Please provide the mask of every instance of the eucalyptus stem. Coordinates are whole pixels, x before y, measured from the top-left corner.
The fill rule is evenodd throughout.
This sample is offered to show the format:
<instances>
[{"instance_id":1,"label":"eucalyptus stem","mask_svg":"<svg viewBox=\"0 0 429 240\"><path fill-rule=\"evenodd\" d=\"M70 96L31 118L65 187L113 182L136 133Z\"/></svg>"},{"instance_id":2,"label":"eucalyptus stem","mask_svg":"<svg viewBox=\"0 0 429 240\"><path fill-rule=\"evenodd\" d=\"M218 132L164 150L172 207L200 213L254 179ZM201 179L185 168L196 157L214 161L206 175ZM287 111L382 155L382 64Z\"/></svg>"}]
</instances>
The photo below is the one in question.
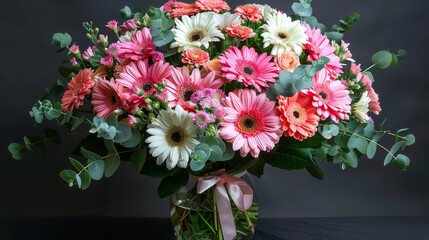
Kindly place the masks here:
<instances>
[{"instance_id":1,"label":"eucalyptus stem","mask_svg":"<svg viewBox=\"0 0 429 240\"><path fill-rule=\"evenodd\" d=\"M373 64L367 68L363 71L361 72L366 72L373 68L374 66L375 68L375 64Z\"/></svg>"}]
</instances>

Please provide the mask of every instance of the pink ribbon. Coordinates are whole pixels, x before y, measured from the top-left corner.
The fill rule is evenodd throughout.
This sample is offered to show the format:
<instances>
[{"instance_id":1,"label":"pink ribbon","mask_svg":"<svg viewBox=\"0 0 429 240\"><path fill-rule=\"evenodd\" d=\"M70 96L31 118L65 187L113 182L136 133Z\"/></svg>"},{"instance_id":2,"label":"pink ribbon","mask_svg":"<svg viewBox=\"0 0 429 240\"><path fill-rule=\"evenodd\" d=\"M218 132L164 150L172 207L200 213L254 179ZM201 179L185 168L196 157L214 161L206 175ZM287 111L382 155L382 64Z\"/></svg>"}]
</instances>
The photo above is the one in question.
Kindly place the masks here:
<instances>
[{"instance_id":1,"label":"pink ribbon","mask_svg":"<svg viewBox=\"0 0 429 240\"><path fill-rule=\"evenodd\" d=\"M231 198L239 210L244 212L251 207L253 200L253 190L246 182L237 176L229 176L225 174L225 171L220 171L213 176L203 176L198 179L197 191L198 195L204 192L216 184L215 192L217 209L223 234L225 240L232 240L236 235L236 230L230 202L228 195L228 192Z\"/></svg>"}]
</instances>

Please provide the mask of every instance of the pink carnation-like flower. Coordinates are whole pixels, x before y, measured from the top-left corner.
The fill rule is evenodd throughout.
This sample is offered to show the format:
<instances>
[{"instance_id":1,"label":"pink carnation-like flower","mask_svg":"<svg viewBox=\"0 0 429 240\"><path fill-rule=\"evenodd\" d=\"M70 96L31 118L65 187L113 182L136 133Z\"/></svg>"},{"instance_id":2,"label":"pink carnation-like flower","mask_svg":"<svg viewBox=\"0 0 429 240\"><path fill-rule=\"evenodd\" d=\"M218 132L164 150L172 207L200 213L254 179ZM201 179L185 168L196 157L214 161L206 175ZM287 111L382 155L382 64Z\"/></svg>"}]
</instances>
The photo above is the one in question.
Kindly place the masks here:
<instances>
[{"instance_id":1,"label":"pink carnation-like flower","mask_svg":"<svg viewBox=\"0 0 429 240\"><path fill-rule=\"evenodd\" d=\"M75 76L69 81L67 85L68 89L64 94L62 100L62 106L63 112L68 112L69 110L76 109L83 105L84 97L92 92L91 90L95 83L92 79L93 71L90 69L83 69Z\"/></svg>"},{"instance_id":2,"label":"pink carnation-like flower","mask_svg":"<svg viewBox=\"0 0 429 240\"><path fill-rule=\"evenodd\" d=\"M233 11L236 13L243 19L248 19L249 21L256 22L263 18L262 13L260 9L257 5L249 4L245 4L247 5L243 5L237 6L235 10Z\"/></svg>"},{"instance_id":3,"label":"pink carnation-like flower","mask_svg":"<svg viewBox=\"0 0 429 240\"><path fill-rule=\"evenodd\" d=\"M201 128L203 128L207 126L207 124L212 123L215 121L214 117L212 116L208 113L204 111L197 111L193 116L193 120L195 124Z\"/></svg>"},{"instance_id":4,"label":"pink carnation-like flower","mask_svg":"<svg viewBox=\"0 0 429 240\"><path fill-rule=\"evenodd\" d=\"M86 60L90 60L88 59L94 55L93 49L94 50L97 48L94 46L90 47L88 47L86 51L84 51L83 55L82 53L82 58Z\"/></svg>"},{"instance_id":5,"label":"pink carnation-like flower","mask_svg":"<svg viewBox=\"0 0 429 240\"><path fill-rule=\"evenodd\" d=\"M170 18L175 19L185 15L190 16L200 12L201 10L193 3L190 4L182 2L173 2L172 4L172 8L169 9L171 10L168 10L170 14Z\"/></svg>"},{"instance_id":6,"label":"pink carnation-like flower","mask_svg":"<svg viewBox=\"0 0 429 240\"><path fill-rule=\"evenodd\" d=\"M245 26L233 24L225 29L226 33L232 38L237 37L241 39L241 41L245 41L247 39L255 36L255 34L251 28Z\"/></svg>"},{"instance_id":7,"label":"pink carnation-like flower","mask_svg":"<svg viewBox=\"0 0 429 240\"><path fill-rule=\"evenodd\" d=\"M118 27L119 33L120 35L124 35L125 33L129 31L133 31L137 29L137 24L138 20L136 19L130 19L125 22L120 26Z\"/></svg>"},{"instance_id":8,"label":"pink carnation-like flower","mask_svg":"<svg viewBox=\"0 0 429 240\"><path fill-rule=\"evenodd\" d=\"M155 53L156 47L152 41L152 37L149 29L145 27L141 30L137 31L131 38L131 42L120 42L116 44L117 56L122 59L130 59L134 61L141 60L150 56Z\"/></svg>"},{"instance_id":9,"label":"pink carnation-like flower","mask_svg":"<svg viewBox=\"0 0 429 240\"><path fill-rule=\"evenodd\" d=\"M112 79L109 81L103 78L104 79L99 79L93 90L92 98L92 102L91 102L94 107L94 112L99 116L105 119L116 110L123 108L123 87L116 83L114 79Z\"/></svg>"},{"instance_id":10,"label":"pink carnation-like flower","mask_svg":"<svg viewBox=\"0 0 429 240\"><path fill-rule=\"evenodd\" d=\"M136 107L146 107L144 96L151 94L156 94L156 90L153 85L168 80L171 76L171 71L172 67L168 63L160 62L156 62L150 66L147 59L136 62L132 62L124 68L123 72L120 74L120 78L116 80L118 84L124 86L126 94L127 104L129 108L128 110L131 110Z\"/></svg>"},{"instance_id":11,"label":"pink carnation-like flower","mask_svg":"<svg viewBox=\"0 0 429 240\"><path fill-rule=\"evenodd\" d=\"M325 120L329 117L335 122L339 122L339 119L347 120L349 118L348 114L350 114L351 109L350 105L351 103L351 99L349 95L349 92L344 85L340 81L336 80L332 80L326 71L319 71L313 78L313 88L303 90L302 92L312 97L312 103L315 108L318 115L320 116L321 120Z\"/></svg>"},{"instance_id":12,"label":"pink carnation-like flower","mask_svg":"<svg viewBox=\"0 0 429 240\"><path fill-rule=\"evenodd\" d=\"M298 92L292 97L278 96L278 101L279 105L278 109L280 113L280 119L283 124L284 135L289 137L293 137L298 140L301 141L309 137L313 137L316 132L319 121L319 117L316 113L316 108L312 104L312 97Z\"/></svg>"},{"instance_id":13,"label":"pink carnation-like flower","mask_svg":"<svg viewBox=\"0 0 429 240\"><path fill-rule=\"evenodd\" d=\"M335 55L336 48L331 45L327 37L321 33L320 29L312 28L307 24L303 24L307 28L306 33L308 36L308 43L304 44L304 48L308 55L307 60L312 62L317 60L323 57L327 57L330 61L326 64L324 69L328 72L332 79L339 75L338 74L342 73L342 67L340 63L340 58Z\"/></svg>"},{"instance_id":14,"label":"pink carnation-like flower","mask_svg":"<svg viewBox=\"0 0 429 240\"><path fill-rule=\"evenodd\" d=\"M118 22L116 20L112 20L107 23L106 27L112 30L112 31L117 29L118 27Z\"/></svg>"},{"instance_id":15,"label":"pink carnation-like flower","mask_svg":"<svg viewBox=\"0 0 429 240\"><path fill-rule=\"evenodd\" d=\"M78 65L76 57L72 57L70 60L70 63L73 65L71 66L75 66Z\"/></svg>"},{"instance_id":16,"label":"pink carnation-like flower","mask_svg":"<svg viewBox=\"0 0 429 240\"><path fill-rule=\"evenodd\" d=\"M100 62L101 64L106 66L109 67L113 65L114 60L112 55L109 55L105 57L100 59Z\"/></svg>"},{"instance_id":17,"label":"pink carnation-like flower","mask_svg":"<svg viewBox=\"0 0 429 240\"><path fill-rule=\"evenodd\" d=\"M189 70L185 67L180 69L176 69L176 68L172 70L172 79L167 81L167 85L166 88L169 94L169 106L172 107L179 105L186 110L191 112L195 110L194 108L195 104L191 102L191 97L196 91L201 90L208 88L217 88L222 87L223 83L220 79L215 79L215 73L211 72L204 77L201 77L200 69L196 68L189 75Z\"/></svg>"},{"instance_id":18,"label":"pink carnation-like flower","mask_svg":"<svg viewBox=\"0 0 429 240\"><path fill-rule=\"evenodd\" d=\"M247 46L243 46L241 50L236 47L231 47L224 52L219 58L222 65L222 76L230 80L235 80L244 83L245 87L251 86L255 87L260 93L263 88L267 88L269 87L268 83L272 83L276 81L275 78L279 76L279 71L274 62L271 61L272 57L264 53L260 55L256 52L254 48L247 48Z\"/></svg>"},{"instance_id":19,"label":"pink carnation-like flower","mask_svg":"<svg viewBox=\"0 0 429 240\"><path fill-rule=\"evenodd\" d=\"M218 13L222 11L223 10L230 10L230 8L226 2L222 0L196 0L195 5L200 9L204 11L212 11Z\"/></svg>"},{"instance_id":20,"label":"pink carnation-like flower","mask_svg":"<svg viewBox=\"0 0 429 240\"><path fill-rule=\"evenodd\" d=\"M80 53L79 48L79 46L75 44L73 44L69 49L70 52L74 55L78 55Z\"/></svg>"},{"instance_id":21,"label":"pink carnation-like flower","mask_svg":"<svg viewBox=\"0 0 429 240\"><path fill-rule=\"evenodd\" d=\"M197 67L199 67L209 61L209 54L203 50L199 48L190 48L188 49L182 53L182 62L186 64L192 64L196 66Z\"/></svg>"},{"instance_id":22,"label":"pink carnation-like flower","mask_svg":"<svg viewBox=\"0 0 429 240\"><path fill-rule=\"evenodd\" d=\"M234 151L240 150L240 154L243 158L249 153L256 158L259 156L260 151L269 151L273 149L275 145L279 140L282 133L279 117L275 108L275 102L268 99L264 93L257 95L254 90L246 89L238 89L237 91L231 92L227 96L222 103L224 107L225 115L222 122L220 123L219 136L227 142L231 143Z\"/></svg>"}]
</instances>

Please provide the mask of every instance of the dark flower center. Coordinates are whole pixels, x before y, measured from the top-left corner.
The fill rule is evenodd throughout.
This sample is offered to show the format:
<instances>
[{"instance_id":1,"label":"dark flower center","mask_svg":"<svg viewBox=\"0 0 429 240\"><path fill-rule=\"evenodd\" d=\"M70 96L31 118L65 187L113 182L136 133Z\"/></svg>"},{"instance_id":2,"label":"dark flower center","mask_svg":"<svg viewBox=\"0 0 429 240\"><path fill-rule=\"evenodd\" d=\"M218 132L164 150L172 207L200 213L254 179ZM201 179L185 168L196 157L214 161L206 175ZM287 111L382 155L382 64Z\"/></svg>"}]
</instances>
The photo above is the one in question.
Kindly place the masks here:
<instances>
[{"instance_id":1,"label":"dark flower center","mask_svg":"<svg viewBox=\"0 0 429 240\"><path fill-rule=\"evenodd\" d=\"M248 118L246 119L245 119L243 124L245 127L250 129L251 128L254 126L254 122L253 119Z\"/></svg>"},{"instance_id":2,"label":"dark flower center","mask_svg":"<svg viewBox=\"0 0 429 240\"><path fill-rule=\"evenodd\" d=\"M167 131L166 137L167 143L171 146L178 146L180 147L184 146L186 138L186 137L185 133L183 129L179 127L173 127Z\"/></svg>"},{"instance_id":3,"label":"dark flower center","mask_svg":"<svg viewBox=\"0 0 429 240\"><path fill-rule=\"evenodd\" d=\"M328 96L327 93L326 93L322 91L320 92L319 93L320 97L325 100L326 100Z\"/></svg>"},{"instance_id":4,"label":"dark flower center","mask_svg":"<svg viewBox=\"0 0 429 240\"><path fill-rule=\"evenodd\" d=\"M288 36L284 33L278 33L278 37L282 39L286 39L287 37Z\"/></svg>"},{"instance_id":5,"label":"dark flower center","mask_svg":"<svg viewBox=\"0 0 429 240\"><path fill-rule=\"evenodd\" d=\"M204 34L203 31L199 30L196 30L192 31L189 35L189 40L191 40L193 42L198 41L204 38Z\"/></svg>"},{"instance_id":6,"label":"dark flower center","mask_svg":"<svg viewBox=\"0 0 429 240\"><path fill-rule=\"evenodd\" d=\"M190 90L186 90L188 91L185 91L183 95L183 99L186 101L190 101L192 96L194 92Z\"/></svg>"},{"instance_id":7,"label":"dark flower center","mask_svg":"<svg viewBox=\"0 0 429 240\"><path fill-rule=\"evenodd\" d=\"M293 115L297 120L300 116L300 113L298 111L294 111L293 114Z\"/></svg>"},{"instance_id":8,"label":"dark flower center","mask_svg":"<svg viewBox=\"0 0 429 240\"><path fill-rule=\"evenodd\" d=\"M152 84L151 83L148 83L144 84L142 88L145 92L149 92L152 88Z\"/></svg>"},{"instance_id":9,"label":"dark flower center","mask_svg":"<svg viewBox=\"0 0 429 240\"><path fill-rule=\"evenodd\" d=\"M247 66L243 68L243 72L247 74L248 75L252 75L254 72L254 70L250 67Z\"/></svg>"},{"instance_id":10,"label":"dark flower center","mask_svg":"<svg viewBox=\"0 0 429 240\"><path fill-rule=\"evenodd\" d=\"M111 102L113 105L117 103L117 100L115 96L111 96Z\"/></svg>"}]
</instances>

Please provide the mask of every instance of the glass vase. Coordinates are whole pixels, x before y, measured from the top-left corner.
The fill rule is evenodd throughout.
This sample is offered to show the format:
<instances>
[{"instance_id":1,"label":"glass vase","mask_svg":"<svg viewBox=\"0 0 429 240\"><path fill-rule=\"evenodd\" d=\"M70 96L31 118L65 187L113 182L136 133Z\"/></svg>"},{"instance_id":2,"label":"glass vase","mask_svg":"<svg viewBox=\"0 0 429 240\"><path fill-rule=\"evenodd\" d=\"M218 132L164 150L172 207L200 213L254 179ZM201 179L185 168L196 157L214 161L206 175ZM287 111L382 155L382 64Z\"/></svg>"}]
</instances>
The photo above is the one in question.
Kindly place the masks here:
<instances>
[{"instance_id":1,"label":"glass vase","mask_svg":"<svg viewBox=\"0 0 429 240\"><path fill-rule=\"evenodd\" d=\"M211 187L206 191L200 194L197 193L197 183L193 181L188 185L170 197L170 211L171 221L173 226L176 239L181 240L197 239L224 240L221 223L218 211L215 190L216 186ZM231 206L232 214L234 221L236 232L234 240L251 239L254 233L257 220L259 207L254 193L251 206L245 211L240 211L233 201L229 199ZM252 178L248 173L240 178L246 181L253 189L252 182Z\"/></svg>"}]
</instances>

